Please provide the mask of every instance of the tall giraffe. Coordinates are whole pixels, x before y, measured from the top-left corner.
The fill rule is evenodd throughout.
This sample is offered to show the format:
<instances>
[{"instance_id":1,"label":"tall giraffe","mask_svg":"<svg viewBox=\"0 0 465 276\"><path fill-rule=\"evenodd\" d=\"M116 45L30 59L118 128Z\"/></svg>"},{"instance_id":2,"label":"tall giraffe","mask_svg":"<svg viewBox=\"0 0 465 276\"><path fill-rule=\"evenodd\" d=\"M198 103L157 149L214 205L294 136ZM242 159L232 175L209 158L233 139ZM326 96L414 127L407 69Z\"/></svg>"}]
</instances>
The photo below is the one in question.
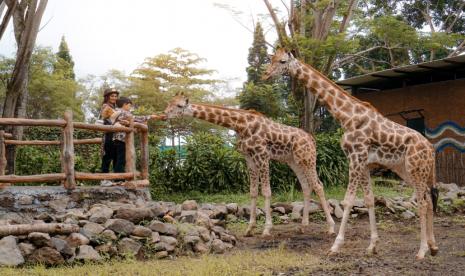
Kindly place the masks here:
<instances>
[{"instance_id":1,"label":"tall giraffe","mask_svg":"<svg viewBox=\"0 0 465 276\"><path fill-rule=\"evenodd\" d=\"M423 259L429 247L432 256L436 255L438 251L433 232L433 210L437 203L437 194L435 174L435 152L433 147L426 138L416 131L387 119L368 103L359 100L349 94L312 67L294 58L292 54L282 49L278 49L264 75L264 79L283 74L288 73L303 82L310 91L317 96L319 100L326 105L329 111L341 124L344 130L344 134L341 140L341 146L349 160L349 182L343 203L344 211L339 232L329 253L337 253L344 242L344 236L349 215L354 202L357 189L360 185L364 193L364 202L368 209L371 234L371 240L367 252L374 255L379 240L376 225L373 194L370 179L369 165L380 165L391 169L415 189L419 212L421 231L421 239L420 248L416 256L417 259Z\"/></svg>"},{"instance_id":2,"label":"tall giraffe","mask_svg":"<svg viewBox=\"0 0 465 276\"><path fill-rule=\"evenodd\" d=\"M319 198L329 226L328 233L334 234L334 225L324 193L323 188L316 171L316 151L315 142L312 136L300 129L276 123L257 112L203 104L193 104L183 95L176 95L169 103L164 112L170 118L185 116L189 116L204 120L236 131L238 136L237 143L237 148L245 157L249 173L250 183L251 208L249 225L246 231L246 236L251 236L256 225L256 205L259 184L261 184L262 194L265 198L265 212L266 220L262 236L269 236L272 227L271 208L271 193L269 175L269 159L277 160L288 164L296 174L301 185L304 197L304 204L302 225L306 227L309 223L309 207L311 190L314 189Z\"/></svg>"}]
</instances>

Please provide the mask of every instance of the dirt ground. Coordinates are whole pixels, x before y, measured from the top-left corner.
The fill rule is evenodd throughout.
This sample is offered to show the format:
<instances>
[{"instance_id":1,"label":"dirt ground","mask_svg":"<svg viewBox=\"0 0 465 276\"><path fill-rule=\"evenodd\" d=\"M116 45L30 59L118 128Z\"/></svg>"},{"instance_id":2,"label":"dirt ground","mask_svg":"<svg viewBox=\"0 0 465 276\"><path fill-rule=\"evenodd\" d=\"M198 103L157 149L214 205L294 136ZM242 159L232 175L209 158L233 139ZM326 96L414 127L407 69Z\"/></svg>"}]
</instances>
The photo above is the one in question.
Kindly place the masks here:
<instances>
[{"instance_id":1,"label":"dirt ground","mask_svg":"<svg viewBox=\"0 0 465 276\"><path fill-rule=\"evenodd\" d=\"M345 243L340 253L336 256L328 256L327 254L335 237L330 237L325 233L326 227L325 223L321 221L310 223L310 227L303 233L296 230L299 224L295 223L275 225L273 229L271 238L261 238L259 229L254 237L244 237L239 234L239 241L238 250L262 250L283 246L288 249L296 252L318 256L323 261L316 267L296 267L284 272L276 272L275 275L410 275L465 275L465 215L436 216L434 226L436 238L439 248L439 253L434 258L428 254L423 261L416 261L415 256L419 247L419 223L418 218L407 221L393 217L378 219L378 228L380 239L377 256L366 256L365 250L369 243L369 223L367 217L351 219L346 234ZM339 222L335 222L338 227Z\"/></svg>"}]
</instances>

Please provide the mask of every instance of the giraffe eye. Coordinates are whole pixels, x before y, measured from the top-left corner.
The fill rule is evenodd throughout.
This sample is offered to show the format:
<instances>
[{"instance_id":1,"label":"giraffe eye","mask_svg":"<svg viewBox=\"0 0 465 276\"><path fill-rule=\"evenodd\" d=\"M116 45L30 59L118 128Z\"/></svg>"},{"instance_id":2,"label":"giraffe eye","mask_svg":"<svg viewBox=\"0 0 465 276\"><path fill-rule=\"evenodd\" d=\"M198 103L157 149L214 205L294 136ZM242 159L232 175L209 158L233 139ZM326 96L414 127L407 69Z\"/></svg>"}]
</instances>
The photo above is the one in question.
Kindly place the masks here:
<instances>
[{"instance_id":1,"label":"giraffe eye","mask_svg":"<svg viewBox=\"0 0 465 276\"><path fill-rule=\"evenodd\" d=\"M283 59L279 61L281 64L285 64L286 62L287 61Z\"/></svg>"},{"instance_id":2,"label":"giraffe eye","mask_svg":"<svg viewBox=\"0 0 465 276\"><path fill-rule=\"evenodd\" d=\"M178 108L182 108L184 107L180 104L178 104L177 106Z\"/></svg>"}]
</instances>

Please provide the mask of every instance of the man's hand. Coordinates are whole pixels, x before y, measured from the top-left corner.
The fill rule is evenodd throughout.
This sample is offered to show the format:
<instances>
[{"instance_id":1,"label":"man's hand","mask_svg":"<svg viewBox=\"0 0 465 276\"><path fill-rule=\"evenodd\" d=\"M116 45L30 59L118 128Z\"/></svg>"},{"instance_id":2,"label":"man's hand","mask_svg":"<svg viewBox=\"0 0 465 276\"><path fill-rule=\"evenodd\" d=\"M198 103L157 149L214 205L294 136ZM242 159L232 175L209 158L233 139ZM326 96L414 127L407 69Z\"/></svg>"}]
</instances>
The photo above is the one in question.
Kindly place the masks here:
<instances>
[{"instance_id":1,"label":"man's hand","mask_svg":"<svg viewBox=\"0 0 465 276\"><path fill-rule=\"evenodd\" d=\"M153 114L152 116L151 114L151 119L156 120L160 120L164 121L167 120L167 116L164 114L159 115Z\"/></svg>"}]
</instances>

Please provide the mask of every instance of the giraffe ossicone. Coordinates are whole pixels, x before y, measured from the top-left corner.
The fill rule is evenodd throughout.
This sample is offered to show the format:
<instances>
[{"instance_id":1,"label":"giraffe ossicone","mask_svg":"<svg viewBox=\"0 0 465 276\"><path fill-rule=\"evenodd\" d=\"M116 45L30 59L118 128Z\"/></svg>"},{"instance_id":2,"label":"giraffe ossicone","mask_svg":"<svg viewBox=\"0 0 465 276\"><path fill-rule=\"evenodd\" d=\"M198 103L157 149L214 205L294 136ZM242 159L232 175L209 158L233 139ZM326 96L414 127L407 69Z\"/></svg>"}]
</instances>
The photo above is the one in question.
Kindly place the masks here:
<instances>
[{"instance_id":1,"label":"giraffe ossicone","mask_svg":"<svg viewBox=\"0 0 465 276\"><path fill-rule=\"evenodd\" d=\"M325 198L322 184L318 178L316 167L316 151L315 142L312 136L300 129L277 123L257 112L205 104L194 104L189 102L187 96L177 95L171 99L164 113L170 118L188 116L207 121L211 123L235 130L237 134L237 148L245 157L249 173L251 202L249 224L245 235L252 235L256 224L256 208L259 184L261 187L262 194L265 198L265 227L262 234L269 237L272 226L271 207L271 194L269 172L269 160L276 160L288 164L298 177L304 196L304 203L302 225L306 227L309 223L310 196L313 188L319 198L328 224L328 234L334 234L335 224L331 216L328 203Z\"/></svg>"},{"instance_id":2,"label":"giraffe ossicone","mask_svg":"<svg viewBox=\"0 0 465 276\"><path fill-rule=\"evenodd\" d=\"M341 145L349 160L349 183L343 203L344 207L343 216L337 237L331 249L331 253L337 253L344 242L344 237L347 223L355 198L357 187L363 188L365 205L368 209L371 235L371 240L367 253L376 253L379 238L377 232L374 205L374 198L370 181L369 165L375 164L388 168L400 176L403 180L414 188L418 203L421 233L420 248L416 256L417 259L423 259L429 247L431 255L435 255L438 251L433 232L433 208L437 202L436 192L435 159L435 150L429 141L418 132L387 119L368 103L360 101L342 89L317 70L295 58L284 49L278 49L272 59L262 79L284 74L288 74L303 82L310 92L316 95L320 101L324 102L329 112L340 122L344 132Z\"/></svg>"}]
</instances>

